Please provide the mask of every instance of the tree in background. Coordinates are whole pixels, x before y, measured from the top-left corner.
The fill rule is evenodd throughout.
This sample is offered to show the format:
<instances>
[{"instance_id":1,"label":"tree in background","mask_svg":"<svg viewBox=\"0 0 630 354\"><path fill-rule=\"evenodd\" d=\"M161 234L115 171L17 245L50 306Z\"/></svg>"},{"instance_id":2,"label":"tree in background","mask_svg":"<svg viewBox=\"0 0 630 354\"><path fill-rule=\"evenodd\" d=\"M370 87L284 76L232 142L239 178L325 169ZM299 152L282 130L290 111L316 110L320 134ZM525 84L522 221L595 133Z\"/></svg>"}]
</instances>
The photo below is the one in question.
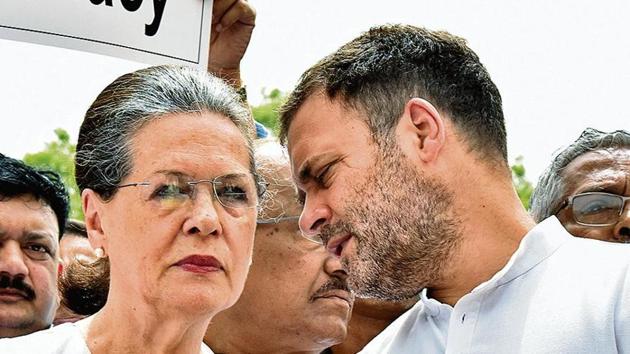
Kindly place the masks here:
<instances>
[{"instance_id":1,"label":"tree in background","mask_svg":"<svg viewBox=\"0 0 630 354\"><path fill-rule=\"evenodd\" d=\"M252 113L256 121L262 124L268 128L277 136L279 132L279 120L278 109L287 96L278 89L273 89L268 95L265 89L263 89L262 94L264 98L262 105L252 107Z\"/></svg>"},{"instance_id":2,"label":"tree in background","mask_svg":"<svg viewBox=\"0 0 630 354\"><path fill-rule=\"evenodd\" d=\"M40 152L26 154L23 159L25 163L36 168L50 170L59 173L68 190L70 197L70 217L76 219L83 220L80 194L74 178L74 158L76 150L76 145L70 143L70 135L63 129L59 128L54 131L57 137L56 140L45 144L45 148Z\"/></svg>"},{"instance_id":3,"label":"tree in background","mask_svg":"<svg viewBox=\"0 0 630 354\"><path fill-rule=\"evenodd\" d=\"M512 174L512 180L518 195L524 207L529 211L529 204L530 198L534 190L532 183L526 178L526 170L523 164L523 158L524 157L520 156L516 158L515 164L511 166Z\"/></svg>"}]
</instances>

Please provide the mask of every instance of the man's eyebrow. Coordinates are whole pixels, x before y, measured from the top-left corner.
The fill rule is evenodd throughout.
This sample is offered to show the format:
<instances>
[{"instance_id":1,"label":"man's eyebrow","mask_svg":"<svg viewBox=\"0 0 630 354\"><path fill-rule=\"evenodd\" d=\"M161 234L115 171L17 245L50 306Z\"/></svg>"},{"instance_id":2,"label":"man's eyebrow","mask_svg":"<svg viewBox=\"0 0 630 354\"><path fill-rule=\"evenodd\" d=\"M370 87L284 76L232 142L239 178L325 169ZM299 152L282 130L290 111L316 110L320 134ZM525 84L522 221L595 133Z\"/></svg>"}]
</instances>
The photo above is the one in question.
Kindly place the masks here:
<instances>
[{"instance_id":1,"label":"man's eyebrow","mask_svg":"<svg viewBox=\"0 0 630 354\"><path fill-rule=\"evenodd\" d=\"M324 160L330 157L332 153L323 153L316 156L311 157L304 162L302 164L298 170L297 174L298 178L297 183L304 184L313 178L312 172L313 166L322 160Z\"/></svg>"},{"instance_id":2,"label":"man's eyebrow","mask_svg":"<svg viewBox=\"0 0 630 354\"><path fill-rule=\"evenodd\" d=\"M586 184L580 187L575 194L590 192L607 192L616 194L617 193L623 193L624 186L619 183L619 181L610 181L606 182L602 182L592 183Z\"/></svg>"},{"instance_id":3,"label":"man's eyebrow","mask_svg":"<svg viewBox=\"0 0 630 354\"><path fill-rule=\"evenodd\" d=\"M303 184L304 184L309 181L312 177L311 171L312 169L312 160L307 160L301 165L297 174L298 178L298 183Z\"/></svg>"},{"instance_id":4,"label":"man's eyebrow","mask_svg":"<svg viewBox=\"0 0 630 354\"><path fill-rule=\"evenodd\" d=\"M56 236L44 231L28 231L23 234L24 238L29 241L33 240L42 239L49 239L53 241L55 240Z\"/></svg>"}]
</instances>

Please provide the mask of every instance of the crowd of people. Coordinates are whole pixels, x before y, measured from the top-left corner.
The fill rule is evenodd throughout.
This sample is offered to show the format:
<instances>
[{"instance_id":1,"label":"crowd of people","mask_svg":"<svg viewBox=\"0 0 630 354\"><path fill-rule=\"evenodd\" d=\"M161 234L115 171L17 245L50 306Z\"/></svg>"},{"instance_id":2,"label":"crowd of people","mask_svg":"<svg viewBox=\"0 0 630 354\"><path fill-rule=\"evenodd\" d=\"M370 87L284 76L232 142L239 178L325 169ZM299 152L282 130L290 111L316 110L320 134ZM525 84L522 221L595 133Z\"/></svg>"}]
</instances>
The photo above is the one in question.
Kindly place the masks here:
<instances>
[{"instance_id":1,"label":"crowd of people","mask_svg":"<svg viewBox=\"0 0 630 354\"><path fill-rule=\"evenodd\" d=\"M85 221L68 220L68 194L59 176L0 154L0 339L0 353L630 353L630 245L630 191L630 132L622 129L608 133L590 128L552 160L536 186L529 211L525 210L512 185L501 96L477 55L459 38L445 32L404 25L378 26L368 30L306 70L280 110L281 130L278 138L253 121L242 90L239 67L256 21L254 9L245 0L215 0L208 72L178 66L156 66L123 75L104 88L86 112L79 134L75 163Z\"/></svg>"}]
</instances>

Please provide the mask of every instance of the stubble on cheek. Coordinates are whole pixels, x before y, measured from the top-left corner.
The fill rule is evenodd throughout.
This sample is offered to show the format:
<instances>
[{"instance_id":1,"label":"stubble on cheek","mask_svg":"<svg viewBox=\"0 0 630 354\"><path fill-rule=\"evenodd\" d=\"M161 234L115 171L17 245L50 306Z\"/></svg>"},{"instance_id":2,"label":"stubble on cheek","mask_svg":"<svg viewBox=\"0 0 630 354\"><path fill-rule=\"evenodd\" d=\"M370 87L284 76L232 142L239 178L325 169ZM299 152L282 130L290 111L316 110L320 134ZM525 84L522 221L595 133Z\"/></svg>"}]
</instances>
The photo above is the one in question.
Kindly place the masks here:
<instances>
[{"instance_id":1,"label":"stubble on cheek","mask_svg":"<svg viewBox=\"0 0 630 354\"><path fill-rule=\"evenodd\" d=\"M359 296L390 300L398 300L410 298L416 295L424 288L436 282L443 273L443 269L455 247L459 238L458 223L449 209L453 199L445 187L438 183L418 175L400 156L385 156L376 166L364 182L356 186L346 202L345 221L352 234L356 236L357 252L343 261L350 274L349 282Z\"/></svg>"}]
</instances>

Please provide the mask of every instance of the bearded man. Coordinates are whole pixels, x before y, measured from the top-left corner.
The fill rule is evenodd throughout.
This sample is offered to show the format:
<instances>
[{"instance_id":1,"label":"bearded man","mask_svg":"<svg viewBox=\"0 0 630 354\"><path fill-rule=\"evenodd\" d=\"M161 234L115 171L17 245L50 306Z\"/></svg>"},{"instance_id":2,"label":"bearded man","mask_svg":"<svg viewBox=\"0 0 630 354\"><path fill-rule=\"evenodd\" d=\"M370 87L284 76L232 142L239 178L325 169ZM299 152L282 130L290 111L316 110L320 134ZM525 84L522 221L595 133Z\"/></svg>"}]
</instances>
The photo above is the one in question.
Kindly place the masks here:
<instances>
[{"instance_id":1,"label":"bearded man","mask_svg":"<svg viewBox=\"0 0 630 354\"><path fill-rule=\"evenodd\" d=\"M445 32L437 32L411 26L397 25L376 27L341 47L305 72L281 112L281 138L287 142L294 177L304 205L299 228L309 237L319 237L329 251L341 258L349 272L348 282L359 296L398 300L420 295L420 301L365 347L363 353L523 353L630 352L630 249L622 245L598 243L570 236L554 216L536 225L521 204L511 182L501 95L477 56L462 39Z\"/></svg>"}]
</instances>

